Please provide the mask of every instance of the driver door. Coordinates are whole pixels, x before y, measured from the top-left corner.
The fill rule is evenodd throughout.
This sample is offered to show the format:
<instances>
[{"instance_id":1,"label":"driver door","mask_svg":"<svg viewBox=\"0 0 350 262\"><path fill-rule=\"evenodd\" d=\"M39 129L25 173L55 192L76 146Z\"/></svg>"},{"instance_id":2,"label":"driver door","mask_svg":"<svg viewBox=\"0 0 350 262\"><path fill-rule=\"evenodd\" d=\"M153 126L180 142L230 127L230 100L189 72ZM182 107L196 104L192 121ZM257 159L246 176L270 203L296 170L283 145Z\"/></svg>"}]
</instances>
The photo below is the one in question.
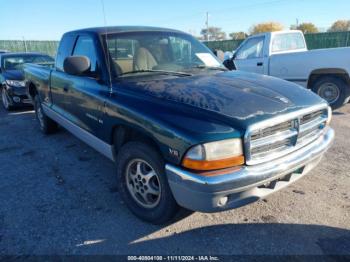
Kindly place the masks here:
<instances>
[{"instance_id":1,"label":"driver door","mask_svg":"<svg viewBox=\"0 0 350 262\"><path fill-rule=\"evenodd\" d=\"M66 88L65 92L68 92L66 104L67 116L69 120L81 128L95 135L98 135L98 129L103 123L101 119L103 108L103 102L99 94L102 90L108 89L95 78L88 76L77 76L69 75L70 82L70 86ZM88 57L91 63L91 69L92 75L98 75L98 64L94 39L88 35L80 35L77 40L73 52L73 56L84 56Z\"/></svg>"},{"instance_id":2,"label":"driver door","mask_svg":"<svg viewBox=\"0 0 350 262\"><path fill-rule=\"evenodd\" d=\"M265 73L268 67L267 66L268 58L264 57L264 48L265 36L258 36L249 39L238 49L234 56L234 63L237 70L247 71L249 72L263 74Z\"/></svg>"}]
</instances>

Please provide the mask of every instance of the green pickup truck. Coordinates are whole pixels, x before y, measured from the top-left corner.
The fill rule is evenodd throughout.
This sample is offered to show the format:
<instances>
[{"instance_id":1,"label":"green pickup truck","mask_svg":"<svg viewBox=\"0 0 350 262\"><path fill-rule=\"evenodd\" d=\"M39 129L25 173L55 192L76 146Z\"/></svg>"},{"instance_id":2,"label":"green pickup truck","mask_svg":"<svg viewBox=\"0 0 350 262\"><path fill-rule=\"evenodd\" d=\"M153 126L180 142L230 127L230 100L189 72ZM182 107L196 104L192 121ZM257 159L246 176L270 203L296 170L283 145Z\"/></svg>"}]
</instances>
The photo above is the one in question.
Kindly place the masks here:
<instances>
[{"instance_id":1,"label":"green pickup truck","mask_svg":"<svg viewBox=\"0 0 350 262\"><path fill-rule=\"evenodd\" d=\"M147 27L107 27L78 30L66 33L61 40L54 68L28 64L25 68L25 82L28 94L33 101L40 129L46 134L54 132L59 124L116 163L119 193L130 210L141 219L154 223L164 223L172 219L180 207L203 212L215 212L239 207L251 203L287 186L303 176L318 164L334 137L334 131L329 126L332 113L327 103L317 95L295 84L268 76L228 70L219 62L208 48L188 34L170 29Z\"/></svg>"}]
</instances>

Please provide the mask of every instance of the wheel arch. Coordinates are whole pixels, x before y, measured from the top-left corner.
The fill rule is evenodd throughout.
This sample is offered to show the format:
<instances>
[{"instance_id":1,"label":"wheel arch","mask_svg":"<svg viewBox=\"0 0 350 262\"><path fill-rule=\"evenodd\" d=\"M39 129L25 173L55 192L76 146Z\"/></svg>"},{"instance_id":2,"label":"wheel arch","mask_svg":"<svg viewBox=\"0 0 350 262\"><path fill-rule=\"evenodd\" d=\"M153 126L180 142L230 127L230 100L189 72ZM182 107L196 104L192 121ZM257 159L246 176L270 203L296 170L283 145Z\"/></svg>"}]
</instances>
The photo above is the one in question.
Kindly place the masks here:
<instances>
[{"instance_id":1,"label":"wheel arch","mask_svg":"<svg viewBox=\"0 0 350 262\"><path fill-rule=\"evenodd\" d=\"M328 76L331 77L337 77L341 79L347 84L348 88L350 88L350 79L349 74L345 69L339 68L322 68L324 69L319 69L313 70L310 74L308 78L307 87L309 89L311 89L313 86L320 78Z\"/></svg>"},{"instance_id":2,"label":"wheel arch","mask_svg":"<svg viewBox=\"0 0 350 262\"><path fill-rule=\"evenodd\" d=\"M166 157L161 149L161 145L156 140L153 136L135 127L130 126L125 124L118 124L113 127L112 130L110 138L111 143L113 146L113 150L114 156L118 156L117 155L121 147L127 143L133 141L139 141L151 146L153 148L164 158Z\"/></svg>"},{"instance_id":3,"label":"wheel arch","mask_svg":"<svg viewBox=\"0 0 350 262\"><path fill-rule=\"evenodd\" d=\"M34 97L38 94L37 86L31 81L28 81L26 84L27 88L27 92L29 96L30 96L33 101L34 101Z\"/></svg>"}]
</instances>

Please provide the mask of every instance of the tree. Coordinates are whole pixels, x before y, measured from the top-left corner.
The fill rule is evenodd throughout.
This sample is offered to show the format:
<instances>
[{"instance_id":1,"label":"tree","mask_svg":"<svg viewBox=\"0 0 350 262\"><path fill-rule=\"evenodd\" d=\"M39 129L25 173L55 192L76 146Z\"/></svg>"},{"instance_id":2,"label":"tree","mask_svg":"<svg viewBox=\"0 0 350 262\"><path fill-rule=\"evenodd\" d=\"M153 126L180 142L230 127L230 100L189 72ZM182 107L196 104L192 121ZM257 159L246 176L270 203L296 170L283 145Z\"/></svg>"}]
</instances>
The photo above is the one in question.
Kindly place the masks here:
<instances>
[{"instance_id":1,"label":"tree","mask_svg":"<svg viewBox=\"0 0 350 262\"><path fill-rule=\"evenodd\" d=\"M250 33L253 34L263 33L266 32L270 32L283 30L284 26L281 24L277 22L264 22L266 23L262 23L255 25L253 25L250 30Z\"/></svg>"},{"instance_id":2,"label":"tree","mask_svg":"<svg viewBox=\"0 0 350 262\"><path fill-rule=\"evenodd\" d=\"M235 40L239 39L243 39L247 38L248 35L244 32L233 32L229 34L229 37Z\"/></svg>"},{"instance_id":3,"label":"tree","mask_svg":"<svg viewBox=\"0 0 350 262\"><path fill-rule=\"evenodd\" d=\"M296 26L292 26L291 29L292 29L296 28L294 29L301 30L304 34L311 33L318 33L319 31L317 27L312 23L301 23L301 24L295 27Z\"/></svg>"},{"instance_id":4,"label":"tree","mask_svg":"<svg viewBox=\"0 0 350 262\"><path fill-rule=\"evenodd\" d=\"M335 22L334 22L332 26L330 27L332 28L329 28L328 32L332 32L345 31L350 31L350 20L339 20Z\"/></svg>"},{"instance_id":5,"label":"tree","mask_svg":"<svg viewBox=\"0 0 350 262\"><path fill-rule=\"evenodd\" d=\"M207 28L201 30L202 39L205 40L207 40L209 34L209 40L225 40L226 38L226 33L222 31L222 29L218 27L209 27L209 30L205 29Z\"/></svg>"}]
</instances>

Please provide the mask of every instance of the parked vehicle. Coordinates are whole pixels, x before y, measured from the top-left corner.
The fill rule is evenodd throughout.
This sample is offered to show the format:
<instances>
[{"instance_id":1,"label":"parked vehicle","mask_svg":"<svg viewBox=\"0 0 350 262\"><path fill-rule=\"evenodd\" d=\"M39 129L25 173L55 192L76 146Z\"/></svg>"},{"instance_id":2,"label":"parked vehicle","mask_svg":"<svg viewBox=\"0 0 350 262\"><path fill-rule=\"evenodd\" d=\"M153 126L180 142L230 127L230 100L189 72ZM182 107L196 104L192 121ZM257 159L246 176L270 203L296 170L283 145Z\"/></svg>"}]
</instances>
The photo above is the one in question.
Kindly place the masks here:
<instances>
[{"instance_id":1,"label":"parked vehicle","mask_svg":"<svg viewBox=\"0 0 350 262\"><path fill-rule=\"evenodd\" d=\"M53 133L59 124L116 163L119 192L125 203L136 216L153 223L164 223L174 216L180 206L196 211L213 212L235 208L256 201L294 182L315 167L333 140L334 132L329 126L331 111L326 102L318 96L293 83L270 77L225 69L208 48L189 35L175 30L147 27L110 27L80 30L66 33L60 43L55 67L51 69L36 65L26 65L25 76L28 92L35 103L35 111L42 133Z\"/></svg>"},{"instance_id":2,"label":"parked vehicle","mask_svg":"<svg viewBox=\"0 0 350 262\"><path fill-rule=\"evenodd\" d=\"M27 105L31 105L31 100L28 98L25 87L24 78L23 65L26 63L32 63L44 65L53 65L54 59L47 55L42 54L38 53L2 53L0 56L0 88L3 107L7 110L10 110L15 107L23 106Z\"/></svg>"},{"instance_id":3,"label":"parked vehicle","mask_svg":"<svg viewBox=\"0 0 350 262\"><path fill-rule=\"evenodd\" d=\"M349 101L350 93L350 59L350 48L341 48L321 49L308 51L304 36L302 32L297 30L281 31L269 33L258 34L247 38L234 53L232 62L228 61L224 62L230 70L235 69L278 77L301 85L313 91L323 98L330 104L333 109L337 109Z\"/></svg>"}]
</instances>

